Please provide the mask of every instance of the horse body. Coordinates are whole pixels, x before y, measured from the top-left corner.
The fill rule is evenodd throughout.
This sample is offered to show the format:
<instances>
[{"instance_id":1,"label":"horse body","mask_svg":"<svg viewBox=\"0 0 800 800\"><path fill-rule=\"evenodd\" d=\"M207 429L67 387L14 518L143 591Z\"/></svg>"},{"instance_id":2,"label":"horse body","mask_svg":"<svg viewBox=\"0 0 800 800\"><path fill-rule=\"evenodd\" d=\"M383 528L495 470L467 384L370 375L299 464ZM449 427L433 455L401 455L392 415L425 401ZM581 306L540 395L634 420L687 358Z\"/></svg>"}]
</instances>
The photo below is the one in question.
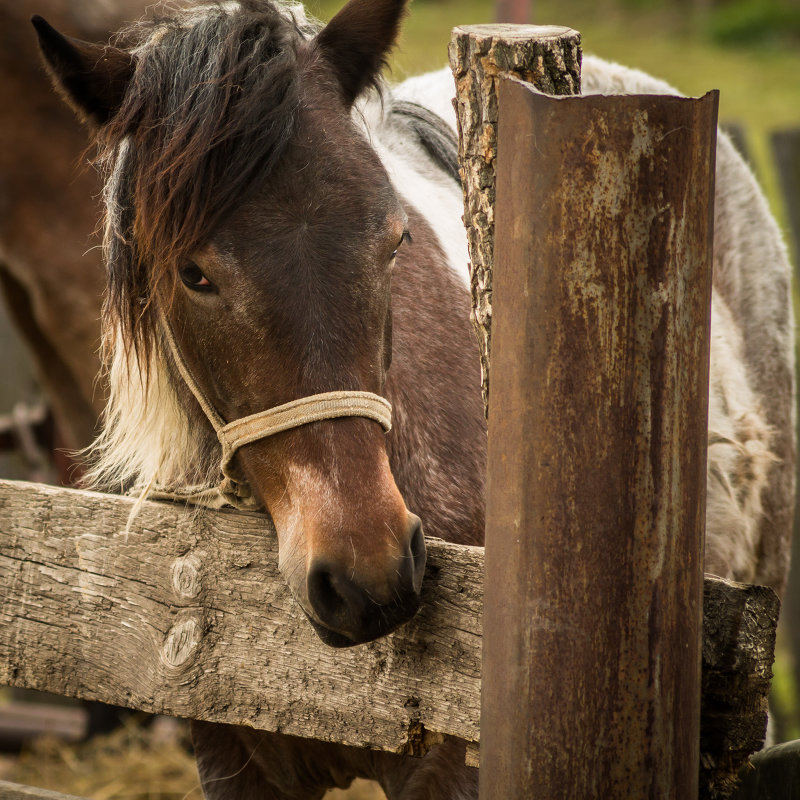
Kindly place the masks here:
<instances>
[{"instance_id":1,"label":"horse body","mask_svg":"<svg viewBox=\"0 0 800 800\"><path fill-rule=\"evenodd\" d=\"M461 190L453 175L455 125L450 74L443 70L382 91L370 87L396 34L404 2L354 0L322 31L294 7L253 0L205 7L139 29L129 50L99 48L66 39L37 22L46 57L63 91L96 130L107 170L106 256L110 273L104 332L111 363L111 396L93 477L106 488L212 486L218 478L219 448L212 428L178 371L162 334L165 319L192 374L219 415L230 421L299 397L340 388L382 393L392 402L394 427L386 437L370 419L354 418L321 421L246 445L237 456L238 467L276 524L282 573L323 640L335 645L354 644L387 633L415 611L423 562L417 514L429 534L468 544L482 543L486 438L479 387L477 348L469 326L465 236L460 222ZM710 570L731 578L762 581L783 591L793 494L793 391L789 269L784 246L753 178L723 136L718 149L706 559ZM207 797L312 798L359 775L380 781L391 800L476 797L477 772L464 766L463 743L449 741L419 760L196 722L195 743ZM642 74L587 57L584 64L585 92L670 92L671 88Z\"/></svg>"},{"instance_id":2,"label":"horse body","mask_svg":"<svg viewBox=\"0 0 800 800\"><path fill-rule=\"evenodd\" d=\"M37 0L30 2L3 0L0 4L0 105L3 121L0 131L0 291L5 296L11 316L36 361L40 378L54 413L63 445L70 448L85 448L93 440L104 403L104 391L95 387L100 362L97 352L100 341L100 310L104 279L98 240L91 238L102 209L97 199L103 187L95 171L79 165L86 146L86 132L53 91L30 31L30 14L34 10L88 38L105 37L125 20L140 16L145 0L116 0L112 5L89 0Z\"/></svg>"}]
</instances>

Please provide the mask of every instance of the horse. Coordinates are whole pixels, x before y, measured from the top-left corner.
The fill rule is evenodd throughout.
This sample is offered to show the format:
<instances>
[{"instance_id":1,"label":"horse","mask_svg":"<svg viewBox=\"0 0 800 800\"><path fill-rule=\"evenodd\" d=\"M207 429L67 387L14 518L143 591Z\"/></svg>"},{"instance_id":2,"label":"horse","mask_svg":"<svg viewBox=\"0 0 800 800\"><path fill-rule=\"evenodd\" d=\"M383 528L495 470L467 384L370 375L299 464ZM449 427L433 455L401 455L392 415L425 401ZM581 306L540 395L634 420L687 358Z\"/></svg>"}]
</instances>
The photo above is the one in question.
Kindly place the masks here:
<instances>
[{"instance_id":1,"label":"horse","mask_svg":"<svg viewBox=\"0 0 800 800\"><path fill-rule=\"evenodd\" d=\"M30 3L0 0L0 105L3 121L0 131L0 292L5 298L10 316L36 363L38 375L56 420L60 444L74 451L92 443L104 405L105 390L95 382L99 371L100 315L104 276L99 246L92 236L101 210L97 199L102 187L96 171L79 166L87 144L85 131L67 107L54 94L30 30ZM85 37L106 37L127 19L138 18L144 9L145 0L116 0L112 6L85 0L37 0L37 10ZM70 469L63 469L62 480L69 480Z\"/></svg>"},{"instance_id":2,"label":"horse","mask_svg":"<svg viewBox=\"0 0 800 800\"><path fill-rule=\"evenodd\" d=\"M239 0L180 8L127 29L112 47L69 38L35 17L40 46L56 87L91 130L104 176L106 289L102 334L111 390L89 477L99 488L265 509L275 523L281 573L320 638L330 646L353 646L387 635L417 611L425 556L422 530L452 542L483 544L486 441L476 344L470 327L466 237L462 226L451 78L445 69L390 87L379 77L404 15L406 0L352 0L324 27L307 18L301 6L269 0ZM719 575L784 589L793 498L793 361L788 259L781 235L750 172L722 134L718 146L712 316L706 565ZM362 777L378 781L389 799L476 798L477 770L464 766L464 743L450 738L419 759L195 721L193 736L204 793L210 798L321 798L328 789ZM638 72L587 56L583 66L583 91L674 93L670 86Z\"/></svg>"}]
</instances>

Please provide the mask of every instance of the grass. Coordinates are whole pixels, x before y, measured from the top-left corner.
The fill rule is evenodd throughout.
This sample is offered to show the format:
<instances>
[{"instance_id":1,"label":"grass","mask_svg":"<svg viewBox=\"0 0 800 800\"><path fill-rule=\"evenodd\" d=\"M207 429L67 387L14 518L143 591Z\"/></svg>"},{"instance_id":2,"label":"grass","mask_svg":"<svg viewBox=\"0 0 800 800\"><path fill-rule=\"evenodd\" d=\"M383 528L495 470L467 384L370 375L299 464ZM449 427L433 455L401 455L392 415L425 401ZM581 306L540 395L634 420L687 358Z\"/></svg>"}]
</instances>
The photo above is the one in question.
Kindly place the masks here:
<instances>
[{"instance_id":1,"label":"grass","mask_svg":"<svg viewBox=\"0 0 800 800\"><path fill-rule=\"evenodd\" d=\"M774 129L800 126L800 49L777 46L735 48L712 41L706 17L686 15L685 6L651 4L635 8L606 0L533 0L534 23L570 26L581 32L584 51L643 70L668 81L684 94L699 95L711 89L720 89L720 120L744 125L756 170L780 222L785 223L785 215L769 150L768 133ZM446 65L449 34L455 25L492 21L494 4L488 0L414 0L391 64L391 79L397 80ZM310 11L326 21L344 4L338 0L315 0L307 4Z\"/></svg>"}]
</instances>

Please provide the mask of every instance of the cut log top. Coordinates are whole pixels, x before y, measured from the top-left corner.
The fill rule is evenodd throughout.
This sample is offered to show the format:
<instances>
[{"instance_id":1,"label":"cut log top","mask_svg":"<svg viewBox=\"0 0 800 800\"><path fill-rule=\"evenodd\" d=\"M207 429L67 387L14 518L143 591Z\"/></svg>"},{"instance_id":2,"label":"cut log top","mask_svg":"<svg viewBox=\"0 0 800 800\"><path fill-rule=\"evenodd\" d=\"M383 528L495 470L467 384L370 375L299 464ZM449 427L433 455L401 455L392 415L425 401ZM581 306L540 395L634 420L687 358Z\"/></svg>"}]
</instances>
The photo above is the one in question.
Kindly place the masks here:
<instances>
[{"instance_id":1,"label":"cut log top","mask_svg":"<svg viewBox=\"0 0 800 800\"><path fill-rule=\"evenodd\" d=\"M459 131L459 156L461 181L464 192L464 218L469 248L472 302L471 317L478 341L480 353L484 407L488 410L492 303L492 279L494 236L495 162L497 150L497 82L501 74L509 74L527 81L540 92L556 95L572 95L580 92L580 33L567 27L496 24L462 26L454 29L449 48L449 57L456 84L456 108Z\"/></svg>"},{"instance_id":2,"label":"cut log top","mask_svg":"<svg viewBox=\"0 0 800 800\"><path fill-rule=\"evenodd\" d=\"M524 25L503 23L479 24L458 26L453 29L453 36L459 36L463 35L483 39L491 38L495 40L512 42L523 41L530 44L532 40L540 42L556 39L579 39L579 33L569 27L559 26Z\"/></svg>"}]
</instances>

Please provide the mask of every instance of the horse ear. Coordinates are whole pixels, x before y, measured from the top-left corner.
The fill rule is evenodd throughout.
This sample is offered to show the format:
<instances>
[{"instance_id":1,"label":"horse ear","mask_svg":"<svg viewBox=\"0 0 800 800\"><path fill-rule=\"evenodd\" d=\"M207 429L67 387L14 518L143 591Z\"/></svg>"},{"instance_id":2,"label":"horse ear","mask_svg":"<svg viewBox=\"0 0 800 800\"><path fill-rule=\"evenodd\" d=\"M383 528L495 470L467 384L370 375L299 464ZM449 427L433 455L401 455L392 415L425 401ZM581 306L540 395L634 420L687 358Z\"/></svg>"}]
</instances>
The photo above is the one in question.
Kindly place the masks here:
<instances>
[{"instance_id":1,"label":"horse ear","mask_svg":"<svg viewBox=\"0 0 800 800\"><path fill-rule=\"evenodd\" d=\"M395 42L406 7L406 0L350 0L346 6L340 10L318 36L316 42L325 59L337 76L346 103L350 105L376 76L385 63L387 55Z\"/></svg>"},{"instance_id":2,"label":"horse ear","mask_svg":"<svg viewBox=\"0 0 800 800\"><path fill-rule=\"evenodd\" d=\"M133 74L135 60L129 53L113 47L92 44L62 35L39 16L33 16L31 21L37 31L40 47L50 74L57 88L67 101L84 120L97 126L102 125L117 111L122 102L126 88Z\"/></svg>"}]
</instances>

